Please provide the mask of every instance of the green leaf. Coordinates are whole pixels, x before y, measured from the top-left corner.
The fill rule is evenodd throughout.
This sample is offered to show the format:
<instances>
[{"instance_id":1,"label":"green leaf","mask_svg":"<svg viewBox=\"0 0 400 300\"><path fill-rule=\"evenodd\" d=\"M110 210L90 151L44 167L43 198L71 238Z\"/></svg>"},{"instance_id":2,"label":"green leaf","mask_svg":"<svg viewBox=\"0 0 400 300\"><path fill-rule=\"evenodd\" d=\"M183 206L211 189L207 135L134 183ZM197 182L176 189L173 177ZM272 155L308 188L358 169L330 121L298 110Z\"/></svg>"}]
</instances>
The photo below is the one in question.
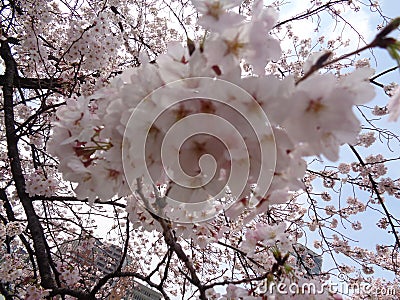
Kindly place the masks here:
<instances>
[{"instance_id":1,"label":"green leaf","mask_svg":"<svg viewBox=\"0 0 400 300\"><path fill-rule=\"evenodd\" d=\"M396 40L395 42L387 46L386 49L388 50L389 54L392 58L396 60L397 63L400 67L400 41L398 41Z\"/></svg>"}]
</instances>

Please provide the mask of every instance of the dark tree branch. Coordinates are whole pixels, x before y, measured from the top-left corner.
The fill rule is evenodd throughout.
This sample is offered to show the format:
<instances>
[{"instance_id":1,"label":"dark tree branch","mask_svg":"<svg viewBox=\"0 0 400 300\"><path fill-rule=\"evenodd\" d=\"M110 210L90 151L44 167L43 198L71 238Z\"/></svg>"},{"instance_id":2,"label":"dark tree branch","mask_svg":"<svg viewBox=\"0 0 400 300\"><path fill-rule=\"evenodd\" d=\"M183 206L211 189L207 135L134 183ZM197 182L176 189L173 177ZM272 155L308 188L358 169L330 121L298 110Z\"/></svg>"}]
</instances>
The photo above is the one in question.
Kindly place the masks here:
<instances>
[{"instance_id":1,"label":"dark tree branch","mask_svg":"<svg viewBox=\"0 0 400 300\"><path fill-rule=\"evenodd\" d=\"M55 79L42 78L25 78L15 75L13 81L13 87L15 87L23 89L47 89L51 90L58 91L58 89L61 89L62 85L59 81ZM0 86L4 86L6 82L6 75L0 75Z\"/></svg>"},{"instance_id":2,"label":"dark tree branch","mask_svg":"<svg viewBox=\"0 0 400 300\"><path fill-rule=\"evenodd\" d=\"M130 234L129 229L130 229L129 222L130 224L129 217L129 213L126 218L126 237L124 245L123 251L120 262L118 266L117 271L119 272L122 270L123 264L126 258L127 254L128 247L129 245Z\"/></svg>"},{"instance_id":3,"label":"dark tree branch","mask_svg":"<svg viewBox=\"0 0 400 300\"><path fill-rule=\"evenodd\" d=\"M384 203L383 199L382 198L378 189L378 186L376 182L372 176L370 172L368 172L368 176L369 180L371 183L373 192L374 192L380 204L384 211L392 230L392 232L395 238L395 244L397 248L400 248L400 239L397 232L396 227L393 222L392 220L392 216ZM361 164L365 169L366 165L362 158L355 148L351 145L349 145L350 148Z\"/></svg>"},{"instance_id":4,"label":"dark tree branch","mask_svg":"<svg viewBox=\"0 0 400 300\"><path fill-rule=\"evenodd\" d=\"M64 202L75 202L88 203L88 199L77 199L76 197L72 196L54 196L48 197L37 195L36 195L32 197L31 198L32 201L42 200L52 202L57 202L55 201ZM117 207L126 208L126 204L120 203L115 200L105 201L101 201L101 200L97 198L93 203L98 204L103 205L101 204L111 205Z\"/></svg>"},{"instance_id":5,"label":"dark tree branch","mask_svg":"<svg viewBox=\"0 0 400 300\"><path fill-rule=\"evenodd\" d=\"M291 18L277 23L274 27L275 28L280 27L285 24L293 21L305 19L310 17L315 14L319 13L325 10L330 8L330 7L340 3L347 2L349 1L347 0L338 0L334 1L330 1L324 4L313 9L307 9L307 11L303 13L297 15Z\"/></svg>"},{"instance_id":6,"label":"dark tree branch","mask_svg":"<svg viewBox=\"0 0 400 300\"><path fill-rule=\"evenodd\" d=\"M196 286L199 290L200 294L200 300L207 300L205 292L206 290L201 282L193 265L189 258L183 250L181 245L177 242L169 222L162 218L149 211L153 218L159 222L162 227L164 239L166 243L169 247L178 257L182 261L189 272L190 276L188 278L192 284ZM147 201L142 191L142 187L140 179L137 179L137 192L143 201L146 203Z\"/></svg>"},{"instance_id":7,"label":"dark tree branch","mask_svg":"<svg viewBox=\"0 0 400 300\"><path fill-rule=\"evenodd\" d=\"M18 139L15 133L15 123L14 114L13 95L14 79L17 73L17 65L11 53L11 50L7 42L1 42L0 55L5 63L5 71L3 88L4 106L4 112L6 133L8 156L13 177L18 196L19 197L27 217L28 227L32 236L33 244L37 259L38 266L41 279L41 285L45 288L54 288L55 284L50 265L50 253L48 253L48 247L41 224L33 206L32 202L25 190L25 181L21 164L18 147Z\"/></svg>"}]
</instances>

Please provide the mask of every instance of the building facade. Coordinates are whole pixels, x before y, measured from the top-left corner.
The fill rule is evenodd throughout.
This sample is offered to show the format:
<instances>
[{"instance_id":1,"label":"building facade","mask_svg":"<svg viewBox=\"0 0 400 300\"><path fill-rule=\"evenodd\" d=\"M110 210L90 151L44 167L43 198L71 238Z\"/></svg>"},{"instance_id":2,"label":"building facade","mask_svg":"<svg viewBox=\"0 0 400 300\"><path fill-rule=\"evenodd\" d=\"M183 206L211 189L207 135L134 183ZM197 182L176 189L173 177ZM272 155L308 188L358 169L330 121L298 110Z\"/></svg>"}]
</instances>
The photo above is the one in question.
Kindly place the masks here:
<instances>
[{"instance_id":1,"label":"building facade","mask_svg":"<svg viewBox=\"0 0 400 300\"><path fill-rule=\"evenodd\" d=\"M92 268L93 272L92 277L87 278L93 285L98 279L98 277L114 272L118 267L122 258L123 250L121 247L108 243L104 243L97 239L88 247L86 244L83 248L80 241L76 240L62 245L59 249L60 257L68 257L68 260L73 261L88 269ZM110 282L111 286L111 291L105 299L112 300L161 300L163 295L142 284L129 278L118 278ZM123 268L132 262L132 257L126 256L123 264Z\"/></svg>"}]
</instances>

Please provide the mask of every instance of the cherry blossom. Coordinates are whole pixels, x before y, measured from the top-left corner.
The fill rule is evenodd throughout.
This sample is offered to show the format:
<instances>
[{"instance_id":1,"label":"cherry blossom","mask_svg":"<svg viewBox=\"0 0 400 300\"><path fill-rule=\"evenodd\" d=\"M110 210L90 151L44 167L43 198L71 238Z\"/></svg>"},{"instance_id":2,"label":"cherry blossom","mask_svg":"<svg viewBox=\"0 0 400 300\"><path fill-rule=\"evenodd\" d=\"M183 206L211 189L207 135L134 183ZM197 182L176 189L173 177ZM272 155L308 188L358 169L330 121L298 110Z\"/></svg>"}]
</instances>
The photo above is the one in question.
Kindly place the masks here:
<instances>
[{"instance_id":1,"label":"cherry blossom","mask_svg":"<svg viewBox=\"0 0 400 300\"><path fill-rule=\"evenodd\" d=\"M199 13L204 14L198 21L200 25L205 26L206 29L213 31L222 31L232 26L239 24L244 18L240 15L233 12L226 11L230 9L240 5L242 1L240 0L228 1L230 0L209 0L205 1L201 0L192 0L193 4Z\"/></svg>"},{"instance_id":2,"label":"cherry blossom","mask_svg":"<svg viewBox=\"0 0 400 300\"><path fill-rule=\"evenodd\" d=\"M397 121L398 117L400 113L400 108L399 110L400 104L400 88L397 88L397 89L393 96L392 96L388 105L389 115L390 113L389 121Z\"/></svg>"},{"instance_id":3,"label":"cherry blossom","mask_svg":"<svg viewBox=\"0 0 400 300\"><path fill-rule=\"evenodd\" d=\"M98 2L23 1L4 1L0 9L2 74L0 78L0 163L0 292L7 299L85 299L126 298L129 286L139 291L142 284L166 299L340 299L344 298L327 287L333 282L344 279L347 284L373 284L372 292L358 291L349 294L354 299L376 296L391 288L398 293L399 237L396 213L400 184L396 169L399 138L392 126L386 126L386 120L397 121L399 112L399 88L392 78L396 66L383 71L375 48L384 48L396 57L398 41L389 35L400 26L400 18L390 20L377 2L345 1L310 1L305 12L288 13L289 3L283 2L214 0L171 1L154 0L143 3L131 0ZM353 18L363 13L381 18L372 40L359 32ZM263 289L280 285L295 287L288 293ZM328 20L335 23L331 33L323 32ZM382 272L391 282L378 277Z\"/></svg>"}]
</instances>

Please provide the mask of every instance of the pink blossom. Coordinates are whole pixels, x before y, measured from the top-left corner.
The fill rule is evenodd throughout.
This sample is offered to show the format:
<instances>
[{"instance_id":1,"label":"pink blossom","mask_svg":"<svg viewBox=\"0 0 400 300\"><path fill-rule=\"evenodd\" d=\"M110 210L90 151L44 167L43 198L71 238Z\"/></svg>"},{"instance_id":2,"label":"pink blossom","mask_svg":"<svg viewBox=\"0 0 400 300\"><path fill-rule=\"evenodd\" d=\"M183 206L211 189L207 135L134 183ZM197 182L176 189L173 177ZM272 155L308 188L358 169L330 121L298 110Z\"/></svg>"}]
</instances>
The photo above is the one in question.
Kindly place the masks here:
<instances>
[{"instance_id":1,"label":"pink blossom","mask_svg":"<svg viewBox=\"0 0 400 300\"><path fill-rule=\"evenodd\" d=\"M199 24L203 26L207 29L216 32L221 32L226 29L237 25L244 20L244 17L236 13L227 11L229 9L238 6L243 0L192 0L193 4L199 12L204 15L199 19Z\"/></svg>"},{"instance_id":2,"label":"pink blossom","mask_svg":"<svg viewBox=\"0 0 400 300\"><path fill-rule=\"evenodd\" d=\"M398 118L400 114L400 87L398 87L396 91L392 97L390 99L389 103L387 107L389 112L389 121L397 121Z\"/></svg>"}]
</instances>

